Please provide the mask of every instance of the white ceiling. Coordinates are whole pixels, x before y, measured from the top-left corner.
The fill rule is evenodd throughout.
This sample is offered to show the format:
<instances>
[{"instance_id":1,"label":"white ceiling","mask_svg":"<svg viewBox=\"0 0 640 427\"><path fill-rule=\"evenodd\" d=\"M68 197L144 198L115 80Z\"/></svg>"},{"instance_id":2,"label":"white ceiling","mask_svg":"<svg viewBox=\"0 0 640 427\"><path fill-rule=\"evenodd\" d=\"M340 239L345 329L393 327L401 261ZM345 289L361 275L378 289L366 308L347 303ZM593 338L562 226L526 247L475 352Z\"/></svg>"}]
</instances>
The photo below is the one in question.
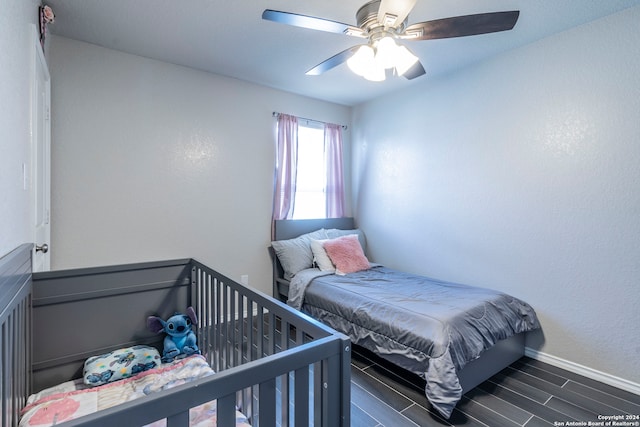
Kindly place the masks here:
<instances>
[{"instance_id":1,"label":"white ceiling","mask_svg":"<svg viewBox=\"0 0 640 427\"><path fill-rule=\"evenodd\" d=\"M121 51L198 69L344 105L356 105L389 92L404 88L542 38L639 4L638 0L419 0L409 16L409 24L446 17L506 10L520 10L520 18L514 29L506 32L452 39L408 42L407 46L422 60L426 74L411 81L398 77L375 83L356 76L343 64L319 76L306 76L306 71L331 56L363 40L349 36L305 29L262 20L261 15L266 8L320 17L355 25L355 12L367 0L262 0L46 0L56 14L55 24L48 26L51 33Z\"/></svg>"}]
</instances>

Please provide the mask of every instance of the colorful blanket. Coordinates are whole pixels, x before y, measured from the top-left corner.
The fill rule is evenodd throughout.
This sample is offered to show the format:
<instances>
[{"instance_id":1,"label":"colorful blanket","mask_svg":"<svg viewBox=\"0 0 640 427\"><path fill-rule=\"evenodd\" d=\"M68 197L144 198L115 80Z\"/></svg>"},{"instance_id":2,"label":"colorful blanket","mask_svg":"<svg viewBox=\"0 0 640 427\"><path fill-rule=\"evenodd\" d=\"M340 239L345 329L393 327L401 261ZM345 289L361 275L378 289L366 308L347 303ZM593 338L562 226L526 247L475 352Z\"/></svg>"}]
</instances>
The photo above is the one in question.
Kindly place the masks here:
<instances>
[{"instance_id":1,"label":"colorful blanket","mask_svg":"<svg viewBox=\"0 0 640 427\"><path fill-rule=\"evenodd\" d=\"M172 388L185 383L214 374L214 372L203 357L196 355L143 372L133 377L94 387L90 387L84 384L82 379L66 382L44 390L29 397L23 412L19 427L51 426L70 420L160 391ZM190 409L190 427L215 427L217 423L216 400ZM249 423L244 415L236 410L236 426L249 427ZM165 420L158 420L147 427L165 427Z\"/></svg>"}]
</instances>

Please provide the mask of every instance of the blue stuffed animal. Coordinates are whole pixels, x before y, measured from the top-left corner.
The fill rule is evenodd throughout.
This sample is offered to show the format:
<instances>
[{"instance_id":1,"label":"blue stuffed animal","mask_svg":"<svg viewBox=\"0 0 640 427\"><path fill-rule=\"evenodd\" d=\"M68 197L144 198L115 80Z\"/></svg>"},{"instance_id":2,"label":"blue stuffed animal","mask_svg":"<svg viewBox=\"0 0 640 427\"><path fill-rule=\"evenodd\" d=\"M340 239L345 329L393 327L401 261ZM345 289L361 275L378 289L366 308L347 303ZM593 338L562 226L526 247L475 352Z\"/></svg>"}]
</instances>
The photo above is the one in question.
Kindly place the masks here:
<instances>
[{"instance_id":1,"label":"blue stuffed animal","mask_svg":"<svg viewBox=\"0 0 640 427\"><path fill-rule=\"evenodd\" d=\"M157 316L149 316L147 319L147 325L150 330L155 333L165 332L167 334L163 343L164 347L162 361L167 363L182 355L182 357L200 353L199 349L196 342L196 336L192 330L190 325L197 325L197 318L193 307L187 307L186 314L178 313L175 314L165 321Z\"/></svg>"}]
</instances>

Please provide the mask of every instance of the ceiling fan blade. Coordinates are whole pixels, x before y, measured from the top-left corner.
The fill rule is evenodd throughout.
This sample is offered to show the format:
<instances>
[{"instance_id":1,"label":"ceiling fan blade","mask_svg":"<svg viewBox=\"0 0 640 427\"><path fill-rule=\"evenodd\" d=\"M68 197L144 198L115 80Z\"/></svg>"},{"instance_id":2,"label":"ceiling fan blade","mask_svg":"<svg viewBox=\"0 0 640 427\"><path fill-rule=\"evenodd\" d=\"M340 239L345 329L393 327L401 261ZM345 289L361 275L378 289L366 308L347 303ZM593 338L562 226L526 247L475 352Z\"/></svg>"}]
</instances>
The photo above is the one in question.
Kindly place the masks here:
<instances>
[{"instance_id":1,"label":"ceiling fan blade","mask_svg":"<svg viewBox=\"0 0 640 427\"><path fill-rule=\"evenodd\" d=\"M411 80L415 78L425 74L425 72L424 68L420 62L421 61L417 61L410 69L406 71L403 75L406 79Z\"/></svg>"},{"instance_id":2,"label":"ceiling fan blade","mask_svg":"<svg viewBox=\"0 0 640 427\"><path fill-rule=\"evenodd\" d=\"M362 37L365 37L364 32L360 28L335 21L315 17L268 9L265 9L262 15L262 19L304 28L317 30L341 34L345 34Z\"/></svg>"},{"instance_id":3,"label":"ceiling fan blade","mask_svg":"<svg viewBox=\"0 0 640 427\"><path fill-rule=\"evenodd\" d=\"M378 22L386 26L395 27L399 26L407 17L415 5L417 0L381 0L378 12Z\"/></svg>"},{"instance_id":4,"label":"ceiling fan blade","mask_svg":"<svg viewBox=\"0 0 640 427\"><path fill-rule=\"evenodd\" d=\"M322 62L306 72L307 75L319 75L347 61L362 45L356 45L341 52Z\"/></svg>"},{"instance_id":5,"label":"ceiling fan blade","mask_svg":"<svg viewBox=\"0 0 640 427\"><path fill-rule=\"evenodd\" d=\"M505 11L470 15L447 18L418 23L408 26L400 37L404 39L413 40L419 40L440 39L476 35L511 30L515 25L519 16L519 11Z\"/></svg>"}]
</instances>

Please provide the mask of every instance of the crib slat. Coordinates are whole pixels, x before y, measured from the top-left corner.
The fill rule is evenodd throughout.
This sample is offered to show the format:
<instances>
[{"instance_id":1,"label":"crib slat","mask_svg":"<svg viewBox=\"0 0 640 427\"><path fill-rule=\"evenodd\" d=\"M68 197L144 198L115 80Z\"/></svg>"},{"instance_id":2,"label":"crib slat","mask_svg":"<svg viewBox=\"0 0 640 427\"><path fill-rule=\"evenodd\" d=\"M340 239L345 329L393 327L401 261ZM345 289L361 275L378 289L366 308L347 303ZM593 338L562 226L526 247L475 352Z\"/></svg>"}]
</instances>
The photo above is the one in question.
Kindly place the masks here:
<instances>
[{"instance_id":1,"label":"crib slat","mask_svg":"<svg viewBox=\"0 0 640 427\"><path fill-rule=\"evenodd\" d=\"M253 338L254 334L254 329L253 325L254 319L253 313L254 309L254 304L253 300L249 298L247 302L247 351L246 353L247 361L253 360L253 346L254 342Z\"/></svg>"},{"instance_id":2,"label":"crib slat","mask_svg":"<svg viewBox=\"0 0 640 427\"><path fill-rule=\"evenodd\" d=\"M277 332L275 314L269 311L268 318L268 340L267 351L266 349L268 355L276 353L276 344L277 346L276 337L276 330Z\"/></svg>"},{"instance_id":3,"label":"crib slat","mask_svg":"<svg viewBox=\"0 0 640 427\"><path fill-rule=\"evenodd\" d=\"M10 347L7 355L6 371L8 380L6 384L6 390L8 394L5 398L7 406L6 410L8 419L7 425L13 425L17 424L17 421L13 419L14 412L15 398L14 391L15 383L11 374L13 370L15 362L15 355L16 339L14 325L14 311L8 316L6 321L7 327L7 336Z\"/></svg>"},{"instance_id":4,"label":"crib slat","mask_svg":"<svg viewBox=\"0 0 640 427\"><path fill-rule=\"evenodd\" d=\"M290 401L289 382L290 380L289 373L281 376L280 381L280 399L282 419L282 425L289 425L289 415ZM280 324L280 341L279 345L282 350L289 349L289 341L288 337L289 333L289 323L281 319Z\"/></svg>"},{"instance_id":5,"label":"crib slat","mask_svg":"<svg viewBox=\"0 0 640 427\"><path fill-rule=\"evenodd\" d=\"M210 365L214 366L212 351L211 350L215 348L215 344L214 340L215 336L212 331L213 329L214 316L213 280L212 275L206 275L202 284L203 292L204 320L206 327L202 335L206 336L206 345L201 351L207 355L207 359Z\"/></svg>"},{"instance_id":6,"label":"crib slat","mask_svg":"<svg viewBox=\"0 0 640 427\"><path fill-rule=\"evenodd\" d=\"M23 365L24 361L23 356L23 347L19 345L19 341L22 339L24 326L22 321L22 302L15 308L15 313L17 320L14 325L14 350L13 354L14 360L14 371L12 371L18 375L18 378L25 378L25 373ZM13 385L14 400L14 408L18 409L23 407L23 401L22 396L24 383L21 381L15 381Z\"/></svg>"},{"instance_id":7,"label":"crib slat","mask_svg":"<svg viewBox=\"0 0 640 427\"><path fill-rule=\"evenodd\" d=\"M245 339L244 324L244 320L246 316L245 305L245 299L243 295L238 294L238 317L236 321L237 327L237 361L239 365L245 363L244 352L245 354L244 345Z\"/></svg>"},{"instance_id":8,"label":"crib slat","mask_svg":"<svg viewBox=\"0 0 640 427\"><path fill-rule=\"evenodd\" d=\"M314 396L322 396L323 391L322 382L323 362L318 362L314 364L313 369L313 373L315 381L313 382L314 388ZM323 413L322 403L323 399L314 398L314 426L319 426L321 424Z\"/></svg>"},{"instance_id":9,"label":"crib slat","mask_svg":"<svg viewBox=\"0 0 640 427\"><path fill-rule=\"evenodd\" d=\"M257 355L256 360L264 355L263 342L264 344L264 326L265 316L264 307L261 305L258 310L257 329L257 337L256 335L257 343Z\"/></svg>"},{"instance_id":10,"label":"crib slat","mask_svg":"<svg viewBox=\"0 0 640 427\"><path fill-rule=\"evenodd\" d=\"M8 389L9 382L11 377L7 365L9 358L8 350L11 342L8 334L6 321L1 326L1 330L2 352L0 352L0 397L2 398L1 407L1 417L3 426L10 425L8 418L10 414L8 408L8 400L10 396Z\"/></svg>"},{"instance_id":11,"label":"crib slat","mask_svg":"<svg viewBox=\"0 0 640 427\"><path fill-rule=\"evenodd\" d=\"M238 357L237 347L241 344L241 340L239 343L239 333L237 325L241 315L241 311L238 310L238 298L239 296L236 290L231 289L231 299L230 303L231 311L231 315L229 320L231 328L231 337L230 350L232 355L231 360L231 366L236 366L240 364L240 360Z\"/></svg>"},{"instance_id":12,"label":"crib slat","mask_svg":"<svg viewBox=\"0 0 640 427\"><path fill-rule=\"evenodd\" d=\"M291 398L289 390L290 373L286 373L279 377L280 389L278 394L276 397L276 403L280 402L281 424L284 425L289 425L289 421L290 399Z\"/></svg>"},{"instance_id":13,"label":"crib slat","mask_svg":"<svg viewBox=\"0 0 640 427\"><path fill-rule=\"evenodd\" d=\"M294 390L294 426L307 426L309 422L309 367L304 367L295 371L294 379L295 383Z\"/></svg>"},{"instance_id":14,"label":"crib slat","mask_svg":"<svg viewBox=\"0 0 640 427\"><path fill-rule=\"evenodd\" d=\"M218 399L217 402L217 426L231 426L235 425L235 395L231 394Z\"/></svg>"},{"instance_id":15,"label":"crib slat","mask_svg":"<svg viewBox=\"0 0 640 427\"><path fill-rule=\"evenodd\" d=\"M296 328L295 331L295 342L296 346L301 345L303 344L304 340L303 334L301 328Z\"/></svg>"},{"instance_id":16,"label":"crib slat","mask_svg":"<svg viewBox=\"0 0 640 427\"><path fill-rule=\"evenodd\" d=\"M215 335L216 339L214 344L215 346L216 359L215 370L217 371L222 369L222 360L223 354L221 350L223 348L222 333L222 327L223 325L221 321L223 315L222 310L222 288L219 281L216 277L215 284L215 323L216 333Z\"/></svg>"},{"instance_id":17,"label":"crib slat","mask_svg":"<svg viewBox=\"0 0 640 427\"><path fill-rule=\"evenodd\" d=\"M224 339L222 343L222 351L221 349L223 363L220 369L224 369L228 368L229 352L229 325L228 320L229 316L228 297L228 289L223 281L221 284L222 290L222 299L220 303L222 304L222 314L223 316L221 320L223 326L222 331Z\"/></svg>"},{"instance_id":18,"label":"crib slat","mask_svg":"<svg viewBox=\"0 0 640 427\"><path fill-rule=\"evenodd\" d=\"M223 290L220 281L216 278L215 284L216 288L215 291L216 319L215 323L216 327L216 340L215 344L216 358L216 365L214 369L218 371L223 369L224 348L223 341L223 327L224 325L223 320L224 316L223 309Z\"/></svg>"},{"instance_id":19,"label":"crib slat","mask_svg":"<svg viewBox=\"0 0 640 427\"><path fill-rule=\"evenodd\" d=\"M259 384L259 395L258 399L259 403L259 426L270 426L276 418L275 403L276 405L276 382L274 378Z\"/></svg>"}]
</instances>

